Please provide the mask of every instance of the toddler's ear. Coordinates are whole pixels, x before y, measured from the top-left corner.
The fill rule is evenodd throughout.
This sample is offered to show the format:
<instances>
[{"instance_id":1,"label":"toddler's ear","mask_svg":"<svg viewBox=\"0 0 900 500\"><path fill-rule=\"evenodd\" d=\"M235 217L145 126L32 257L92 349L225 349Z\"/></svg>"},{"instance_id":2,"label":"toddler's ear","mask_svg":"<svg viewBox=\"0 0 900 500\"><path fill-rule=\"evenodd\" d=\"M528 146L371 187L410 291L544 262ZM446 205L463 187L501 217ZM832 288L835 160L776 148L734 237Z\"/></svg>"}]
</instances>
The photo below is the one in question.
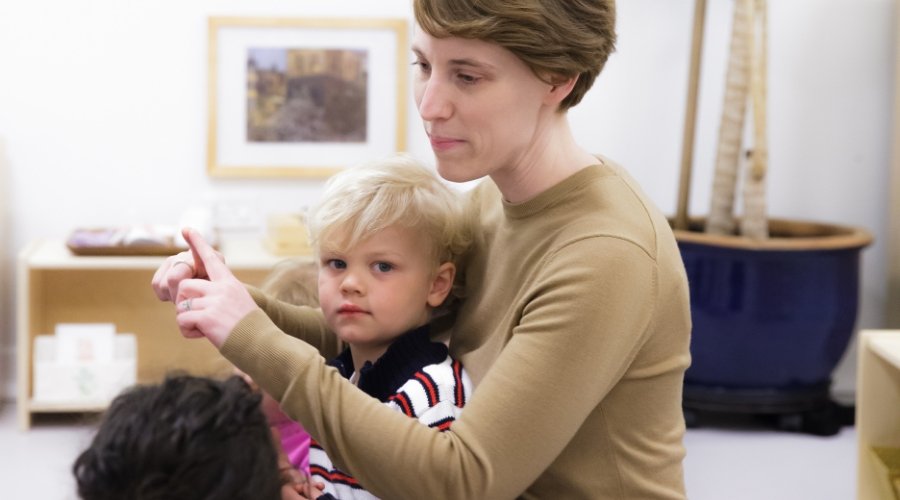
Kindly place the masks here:
<instances>
[{"instance_id":1,"label":"toddler's ear","mask_svg":"<svg viewBox=\"0 0 900 500\"><path fill-rule=\"evenodd\" d=\"M427 304L432 307L437 307L442 304L451 291L453 284L456 270L455 265L451 262L445 262L439 266L435 273L430 290L427 297Z\"/></svg>"}]
</instances>

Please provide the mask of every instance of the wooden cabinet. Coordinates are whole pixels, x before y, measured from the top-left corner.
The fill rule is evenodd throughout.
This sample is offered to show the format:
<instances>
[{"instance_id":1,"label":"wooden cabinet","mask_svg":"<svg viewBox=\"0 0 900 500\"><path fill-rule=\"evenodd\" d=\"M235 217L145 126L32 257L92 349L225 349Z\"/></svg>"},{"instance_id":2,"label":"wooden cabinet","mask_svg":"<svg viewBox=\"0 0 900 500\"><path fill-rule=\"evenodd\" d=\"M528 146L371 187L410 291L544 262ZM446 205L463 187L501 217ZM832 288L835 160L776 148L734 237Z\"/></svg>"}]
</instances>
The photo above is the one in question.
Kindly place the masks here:
<instances>
[{"instance_id":1,"label":"wooden cabinet","mask_svg":"<svg viewBox=\"0 0 900 500\"><path fill-rule=\"evenodd\" d=\"M887 325L892 328L900 328L900 0L895 3L896 26L895 63L895 84L893 134L893 154L888 222L888 289L886 313Z\"/></svg>"},{"instance_id":2,"label":"wooden cabinet","mask_svg":"<svg viewBox=\"0 0 900 500\"><path fill-rule=\"evenodd\" d=\"M856 423L858 444L858 500L890 498L885 496L888 487L883 467L872 452L872 447L900 447L900 330L861 330L858 359Z\"/></svg>"},{"instance_id":3,"label":"wooden cabinet","mask_svg":"<svg viewBox=\"0 0 900 500\"><path fill-rule=\"evenodd\" d=\"M102 411L102 405L68 404L42 404L33 400L33 346L36 335L53 334L56 323L89 322L113 322L118 332L135 334L137 341L137 379L139 383L157 382L170 370L180 370L198 374L221 373L228 365L213 347L203 339L189 340L182 338L176 326L173 304L158 301L151 289L150 282L154 272L163 261L163 257L85 257L72 255L61 241L40 241L30 245L20 253L18 261L17 304L17 402L19 425L22 430L30 428L33 413ZM256 285L261 282L275 263L285 258L266 253L258 239L223 240L220 248L229 266L243 282Z\"/></svg>"}]
</instances>

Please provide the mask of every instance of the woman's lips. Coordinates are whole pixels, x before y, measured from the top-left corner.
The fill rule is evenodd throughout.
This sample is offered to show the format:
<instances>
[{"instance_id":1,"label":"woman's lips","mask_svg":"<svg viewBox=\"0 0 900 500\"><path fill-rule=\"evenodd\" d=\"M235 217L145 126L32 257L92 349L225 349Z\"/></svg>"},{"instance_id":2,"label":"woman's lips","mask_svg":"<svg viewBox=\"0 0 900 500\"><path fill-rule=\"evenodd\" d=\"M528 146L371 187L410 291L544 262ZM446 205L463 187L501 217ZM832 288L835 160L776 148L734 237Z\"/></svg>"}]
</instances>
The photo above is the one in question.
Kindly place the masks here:
<instances>
[{"instance_id":1,"label":"woman's lips","mask_svg":"<svg viewBox=\"0 0 900 500\"><path fill-rule=\"evenodd\" d=\"M434 136L429 136L432 147L434 151L446 151L451 149L463 143L463 141L459 139L450 138L446 137Z\"/></svg>"}]
</instances>

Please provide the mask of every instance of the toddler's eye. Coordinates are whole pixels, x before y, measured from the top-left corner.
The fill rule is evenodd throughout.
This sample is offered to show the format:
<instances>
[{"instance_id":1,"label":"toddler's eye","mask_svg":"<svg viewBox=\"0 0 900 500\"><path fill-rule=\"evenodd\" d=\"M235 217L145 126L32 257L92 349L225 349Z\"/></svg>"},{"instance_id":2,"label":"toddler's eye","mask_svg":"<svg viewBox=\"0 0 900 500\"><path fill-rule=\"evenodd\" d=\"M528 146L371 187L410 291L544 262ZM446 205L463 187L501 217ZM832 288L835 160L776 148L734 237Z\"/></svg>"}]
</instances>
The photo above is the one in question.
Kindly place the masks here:
<instances>
[{"instance_id":1,"label":"toddler's eye","mask_svg":"<svg viewBox=\"0 0 900 500\"><path fill-rule=\"evenodd\" d=\"M340 259L330 259L327 263L328 267L330 267L334 269L344 269L348 266L346 266L346 262Z\"/></svg>"},{"instance_id":2,"label":"toddler's eye","mask_svg":"<svg viewBox=\"0 0 900 500\"><path fill-rule=\"evenodd\" d=\"M390 271L394 268L391 264L384 262L377 262L374 267L375 267L376 271L385 273Z\"/></svg>"}]
</instances>

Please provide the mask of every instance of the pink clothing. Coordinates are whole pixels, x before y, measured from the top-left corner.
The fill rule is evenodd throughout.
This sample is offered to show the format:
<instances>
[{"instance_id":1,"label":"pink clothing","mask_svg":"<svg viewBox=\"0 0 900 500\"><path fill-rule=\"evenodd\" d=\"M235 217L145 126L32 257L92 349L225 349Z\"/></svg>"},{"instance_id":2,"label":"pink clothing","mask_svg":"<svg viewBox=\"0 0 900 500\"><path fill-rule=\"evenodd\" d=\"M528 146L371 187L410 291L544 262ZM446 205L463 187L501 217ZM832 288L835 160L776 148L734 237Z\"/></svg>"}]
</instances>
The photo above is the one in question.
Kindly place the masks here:
<instances>
[{"instance_id":1,"label":"pink clothing","mask_svg":"<svg viewBox=\"0 0 900 500\"><path fill-rule=\"evenodd\" d=\"M296 469L307 474L309 473L309 458L310 436L300 424L288 419L279 422L275 425L280 434L281 443L282 447L290 462Z\"/></svg>"}]
</instances>

